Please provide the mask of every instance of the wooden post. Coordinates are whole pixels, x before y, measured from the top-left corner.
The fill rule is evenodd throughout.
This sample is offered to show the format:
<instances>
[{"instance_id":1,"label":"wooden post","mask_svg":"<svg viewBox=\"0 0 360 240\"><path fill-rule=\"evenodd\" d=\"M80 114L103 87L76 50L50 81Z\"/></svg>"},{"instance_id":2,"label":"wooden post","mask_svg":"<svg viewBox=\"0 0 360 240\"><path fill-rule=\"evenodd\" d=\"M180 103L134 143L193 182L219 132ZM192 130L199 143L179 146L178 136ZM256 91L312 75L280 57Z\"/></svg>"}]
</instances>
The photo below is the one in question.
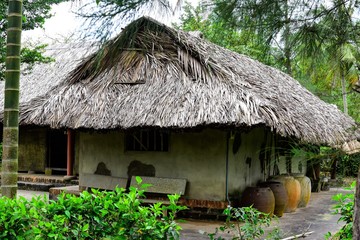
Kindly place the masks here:
<instances>
[{"instance_id":1,"label":"wooden post","mask_svg":"<svg viewBox=\"0 0 360 240\"><path fill-rule=\"evenodd\" d=\"M73 151L74 153L73 149L74 145L73 140L73 131L70 129L68 129L67 132L67 176L72 176L73 174Z\"/></svg>"}]
</instances>

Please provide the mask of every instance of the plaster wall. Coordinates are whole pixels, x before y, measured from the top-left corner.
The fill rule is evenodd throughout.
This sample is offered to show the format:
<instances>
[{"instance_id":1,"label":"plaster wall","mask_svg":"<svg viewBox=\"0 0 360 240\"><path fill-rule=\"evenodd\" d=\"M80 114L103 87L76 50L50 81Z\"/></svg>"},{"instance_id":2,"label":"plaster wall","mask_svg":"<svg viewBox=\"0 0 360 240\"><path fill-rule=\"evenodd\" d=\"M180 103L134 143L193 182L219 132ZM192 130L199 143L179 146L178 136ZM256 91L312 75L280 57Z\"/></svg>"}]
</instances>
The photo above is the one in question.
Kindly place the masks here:
<instances>
[{"instance_id":1,"label":"plaster wall","mask_svg":"<svg viewBox=\"0 0 360 240\"><path fill-rule=\"evenodd\" d=\"M291 158L291 173L302 173L306 174L306 172L307 160L302 157L295 156ZM280 156L279 159L278 164L280 172L280 174L284 174L288 173L286 166L286 157L284 156Z\"/></svg>"},{"instance_id":2,"label":"plaster wall","mask_svg":"<svg viewBox=\"0 0 360 240\"><path fill-rule=\"evenodd\" d=\"M106 166L111 172L111 176L127 178L127 172L130 162L136 160L146 164L154 165L155 171L155 177L183 178L187 180L187 189L185 194L188 198L219 201L225 200L226 133L219 130L206 130L199 132L172 132L170 135L169 152L147 152L125 151L124 146L124 133L119 131L113 131L106 133L80 133L78 147L78 151L80 162L79 168L80 176L85 173L95 173L98 163L104 162Z\"/></svg>"},{"instance_id":3,"label":"plaster wall","mask_svg":"<svg viewBox=\"0 0 360 240\"><path fill-rule=\"evenodd\" d=\"M44 172L45 168L46 160L46 151L47 153L46 144L46 129L28 129L20 128L19 135L19 148L18 155L19 153L18 168L19 171L37 171Z\"/></svg>"},{"instance_id":4,"label":"plaster wall","mask_svg":"<svg viewBox=\"0 0 360 240\"><path fill-rule=\"evenodd\" d=\"M183 178L187 180L187 189L185 194L187 198L192 199L220 201L226 201L226 158L228 149L228 167L229 171L228 180L228 189L231 194L237 193L241 191L248 185L253 185L258 181L263 179L259 157L260 148L265 135L264 130L260 129L255 129L247 133L241 133L241 145L237 153L233 155L232 148L234 139L230 139L227 143L228 131L207 129L199 132L171 132L170 137L169 152L147 152L125 151L124 146L124 133L120 131L113 131L106 133L91 133L81 132L78 137L77 152L80 163L79 167L80 179L82 174L93 174L96 170L98 163L103 162L110 171L112 176L117 177L127 178L127 172L129 164L134 160L140 161L144 164L149 164L155 166L155 177Z\"/></svg>"},{"instance_id":5,"label":"plaster wall","mask_svg":"<svg viewBox=\"0 0 360 240\"><path fill-rule=\"evenodd\" d=\"M255 186L259 182L265 180L267 172L266 167L269 160L262 162L260 160L261 156L261 152L268 150L268 157L270 157L272 148L270 138L273 135L262 128L255 128L249 132L232 134L229 143L229 198L234 201L238 201L246 187L251 186ZM240 139L240 148L234 153L236 144L236 138ZM237 134L239 134L237 137L233 137Z\"/></svg>"}]
</instances>

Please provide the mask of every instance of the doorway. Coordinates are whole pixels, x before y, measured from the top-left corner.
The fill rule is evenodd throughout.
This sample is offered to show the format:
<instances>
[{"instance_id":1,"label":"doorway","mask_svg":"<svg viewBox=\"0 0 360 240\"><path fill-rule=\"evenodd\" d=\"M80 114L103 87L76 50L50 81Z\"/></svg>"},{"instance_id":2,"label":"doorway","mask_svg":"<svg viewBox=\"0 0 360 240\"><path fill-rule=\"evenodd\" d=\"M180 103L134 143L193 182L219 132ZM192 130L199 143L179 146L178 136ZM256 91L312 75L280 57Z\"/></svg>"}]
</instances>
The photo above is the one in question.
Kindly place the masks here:
<instances>
[{"instance_id":1,"label":"doorway","mask_svg":"<svg viewBox=\"0 0 360 240\"><path fill-rule=\"evenodd\" d=\"M62 130L50 130L47 137L48 141L48 156L47 167L52 169L52 174L55 175L66 175L67 167L67 136L66 131Z\"/></svg>"}]
</instances>

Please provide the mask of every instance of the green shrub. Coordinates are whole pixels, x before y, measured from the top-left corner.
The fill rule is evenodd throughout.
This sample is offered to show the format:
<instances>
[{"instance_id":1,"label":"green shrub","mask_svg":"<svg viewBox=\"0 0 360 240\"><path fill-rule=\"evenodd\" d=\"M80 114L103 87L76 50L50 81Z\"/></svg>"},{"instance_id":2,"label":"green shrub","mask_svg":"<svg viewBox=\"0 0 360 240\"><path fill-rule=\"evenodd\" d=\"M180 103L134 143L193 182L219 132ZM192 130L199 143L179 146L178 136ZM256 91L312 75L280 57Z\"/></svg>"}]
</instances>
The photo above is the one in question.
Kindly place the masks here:
<instances>
[{"instance_id":1,"label":"green shrub","mask_svg":"<svg viewBox=\"0 0 360 240\"><path fill-rule=\"evenodd\" d=\"M6 197L2 197L0 200L0 239L10 239L8 240L15 239L13 240L20 239L29 239L32 235L31 226L32 222L32 218L30 215L30 204L27 199L21 197L17 199L10 199Z\"/></svg>"},{"instance_id":2,"label":"green shrub","mask_svg":"<svg viewBox=\"0 0 360 240\"><path fill-rule=\"evenodd\" d=\"M360 164L360 153L355 153L357 154L347 155L342 155L338 161L337 164L337 173L342 176L344 177L348 176L353 177L357 177L358 172L358 168Z\"/></svg>"},{"instance_id":3,"label":"green shrub","mask_svg":"<svg viewBox=\"0 0 360 240\"><path fill-rule=\"evenodd\" d=\"M332 208L334 209L333 214L340 214L340 217L338 221L344 221L345 225L336 233L332 236L330 232L326 234L325 238L330 239L332 239L351 240L353 235L352 230L353 223L354 205L354 198L356 182L353 182L349 188L344 188L352 191L348 194L344 194L340 193L333 196L333 200L337 201L337 204Z\"/></svg>"},{"instance_id":4,"label":"green shrub","mask_svg":"<svg viewBox=\"0 0 360 240\"><path fill-rule=\"evenodd\" d=\"M123 188L118 188L113 191L103 191L93 190L90 192L83 192L79 197L67 194L59 194L58 201L48 201L43 197L33 198L30 202L23 198L16 200L1 198L0 203L1 218L0 223L0 239L120 239L179 239L179 235L180 227L176 224L174 220L176 212L185 208L176 205L179 195L169 195L170 205L166 206L159 203L149 206L143 206L141 198L145 198L144 194L145 188L138 189L131 187L127 193ZM165 217L164 211L168 213Z\"/></svg>"},{"instance_id":5,"label":"green shrub","mask_svg":"<svg viewBox=\"0 0 360 240\"><path fill-rule=\"evenodd\" d=\"M248 240L259 239L265 234L264 227L269 227L272 219L269 215L259 211L251 206L249 207L236 208L230 207L224 210L224 214L227 216L226 223L218 229L216 229L216 232L208 234L209 238L212 240L226 240L222 237L217 235L218 231L230 233L233 237L232 236L232 240ZM279 239L280 232L277 228L270 232L269 234L273 240L275 239Z\"/></svg>"}]
</instances>

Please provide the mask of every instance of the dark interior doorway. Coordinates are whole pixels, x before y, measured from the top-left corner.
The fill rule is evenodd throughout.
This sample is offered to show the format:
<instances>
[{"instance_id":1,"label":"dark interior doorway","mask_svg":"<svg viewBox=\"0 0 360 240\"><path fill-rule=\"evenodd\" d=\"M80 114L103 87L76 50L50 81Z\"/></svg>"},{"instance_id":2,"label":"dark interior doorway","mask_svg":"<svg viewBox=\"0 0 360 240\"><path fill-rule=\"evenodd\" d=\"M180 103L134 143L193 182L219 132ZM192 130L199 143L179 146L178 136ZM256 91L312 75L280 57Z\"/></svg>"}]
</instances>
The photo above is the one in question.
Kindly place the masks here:
<instances>
[{"instance_id":1,"label":"dark interior doorway","mask_svg":"<svg viewBox=\"0 0 360 240\"><path fill-rule=\"evenodd\" d=\"M65 130L50 130L48 133L48 156L47 167L52 169L52 174L56 175L57 174L66 174L67 162L67 137L66 132L63 131Z\"/></svg>"}]
</instances>

